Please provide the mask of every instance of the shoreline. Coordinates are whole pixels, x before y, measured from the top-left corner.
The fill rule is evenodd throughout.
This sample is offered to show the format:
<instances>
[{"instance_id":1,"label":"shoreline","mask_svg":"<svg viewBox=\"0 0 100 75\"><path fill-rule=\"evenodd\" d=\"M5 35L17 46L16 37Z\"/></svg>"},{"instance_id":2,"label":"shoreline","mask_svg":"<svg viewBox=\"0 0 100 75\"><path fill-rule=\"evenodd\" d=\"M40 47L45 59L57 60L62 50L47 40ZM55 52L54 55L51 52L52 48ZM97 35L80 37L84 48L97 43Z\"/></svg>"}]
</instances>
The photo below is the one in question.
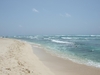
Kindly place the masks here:
<instances>
[{"instance_id":1,"label":"shoreline","mask_svg":"<svg viewBox=\"0 0 100 75\"><path fill-rule=\"evenodd\" d=\"M43 49L45 48L42 48L37 45L33 44L32 47L33 47L33 51L35 54L39 59L40 60L45 64L43 65L45 65L50 68L51 71L55 73L55 75L67 75L65 74L72 75L100 75L100 68L97 68L92 66L88 66L83 64L79 64L75 62L73 62L70 60L61 58L51 54L48 52Z\"/></svg>"},{"instance_id":2,"label":"shoreline","mask_svg":"<svg viewBox=\"0 0 100 75\"><path fill-rule=\"evenodd\" d=\"M91 66L87 66L83 64L79 64L71 61L71 60L64 59L51 54L49 52L45 51L45 48L40 46L36 44L30 44L29 42L16 39L2 38L0 38L0 75L26 75L24 74L29 75L100 75L100 68L93 67Z\"/></svg>"},{"instance_id":3,"label":"shoreline","mask_svg":"<svg viewBox=\"0 0 100 75\"><path fill-rule=\"evenodd\" d=\"M71 62L83 65L92 67L100 69L100 66L96 64L100 64L100 63L89 60L84 60L80 58L76 57L74 60L72 57L72 59L68 56L69 57L64 56L66 57L62 56L60 53L56 53L52 51L54 50L49 49L45 46L40 44L29 42L28 43L30 44L36 46L34 47L39 47L40 48L44 51L46 51L44 52L54 56L62 59L71 61ZM91 63L92 61L92 65ZM95 63L95 64L94 65L94 63Z\"/></svg>"}]
</instances>

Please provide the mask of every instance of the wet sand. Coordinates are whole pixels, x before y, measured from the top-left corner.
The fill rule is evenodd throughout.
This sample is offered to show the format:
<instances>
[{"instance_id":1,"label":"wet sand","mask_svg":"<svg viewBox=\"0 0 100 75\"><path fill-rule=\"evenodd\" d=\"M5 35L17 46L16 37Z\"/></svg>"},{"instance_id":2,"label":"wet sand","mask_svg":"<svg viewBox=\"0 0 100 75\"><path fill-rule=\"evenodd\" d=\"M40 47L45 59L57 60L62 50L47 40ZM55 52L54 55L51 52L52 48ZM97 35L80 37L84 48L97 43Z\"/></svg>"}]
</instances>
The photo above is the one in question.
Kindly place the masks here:
<instances>
[{"instance_id":1,"label":"wet sand","mask_svg":"<svg viewBox=\"0 0 100 75\"><path fill-rule=\"evenodd\" d=\"M91 66L88 66L81 64L76 63L69 60L66 60L58 57L54 55L52 55L44 50L44 48L42 48L37 45L33 45L33 51L35 54L40 60L41 61L45 64L43 65L45 65L49 68L50 68L51 71L56 75L100 75L100 68L96 68Z\"/></svg>"}]
</instances>

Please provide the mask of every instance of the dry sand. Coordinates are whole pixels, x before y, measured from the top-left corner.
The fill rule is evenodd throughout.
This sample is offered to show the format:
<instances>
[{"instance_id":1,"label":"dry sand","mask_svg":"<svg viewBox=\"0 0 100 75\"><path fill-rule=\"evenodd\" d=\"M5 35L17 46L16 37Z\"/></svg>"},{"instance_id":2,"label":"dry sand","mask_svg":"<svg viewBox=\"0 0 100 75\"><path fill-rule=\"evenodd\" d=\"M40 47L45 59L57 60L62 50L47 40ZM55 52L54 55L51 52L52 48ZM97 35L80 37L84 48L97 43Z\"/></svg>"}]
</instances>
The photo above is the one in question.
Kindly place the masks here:
<instances>
[{"instance_id":1,"label":"dry sand","mask_svg":"<svg viewBox=\"0 0 100 75\"><path fill-rule=\"evenodd\" d=\"M31 45L30 45L27 43L12 39L10 39L0 38L0 75L55 75L49 70L50 69L46 67L38 58L33 52Z\"/></svg>"},{"instance_id":2,"label":"dry sand","mask_svg":"<svg viewBox=\"0 0 100 75\"><path fill-rule=\"evenodd\" d=\"M36 56L38 56L41 61L48 67L49 67L52 72L56 74L54 75L100 75L100 68L92 67L93 66L88 66L81 64L76 63L69 60L66 60L58 57L54 55L52 55L45 50L45 48L41 48L43 47L37 45L33 45L33 52L34 52Z\"/></svg>"}]
</instances>

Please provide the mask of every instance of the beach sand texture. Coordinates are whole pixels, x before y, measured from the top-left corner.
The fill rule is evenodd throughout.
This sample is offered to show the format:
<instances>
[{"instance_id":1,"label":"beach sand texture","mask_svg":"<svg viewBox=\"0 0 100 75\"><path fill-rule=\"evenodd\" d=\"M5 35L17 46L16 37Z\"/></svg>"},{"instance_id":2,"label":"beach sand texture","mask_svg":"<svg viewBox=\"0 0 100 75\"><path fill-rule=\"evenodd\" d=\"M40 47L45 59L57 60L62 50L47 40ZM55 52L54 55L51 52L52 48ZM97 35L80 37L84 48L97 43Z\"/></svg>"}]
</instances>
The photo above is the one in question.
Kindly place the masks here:
<instances>
[{"instance_id":1,"label":"beach sand texture","mask_svg":"<svg viewBox=\"0 0 100 75\"><path fill-rule=\"evenodd\" d=\"M12 39L10 39L0 38L0 75L55 75L49 70L50 69L46 67L38 58L33 52L31 45L30 45L27 43Z\"/></svg>"},{"instance_id":2,"label":"beach sand texture","mask_svg":"<svg viewBox=\"0 0 100 75\"><path fill-rule=\"evenodd\" d=\"M92 66L87 66L82 64L78 64L73 62L69 60L65 60L61 58L54 56L56 55L52 55L44 50L46 49L41 47L41 46L34 44L32 44L32 46L29 44L28 43L13 39L0 38L0 75L100 75L100 68L90 67Z\"/></svg>"}]
</instances>

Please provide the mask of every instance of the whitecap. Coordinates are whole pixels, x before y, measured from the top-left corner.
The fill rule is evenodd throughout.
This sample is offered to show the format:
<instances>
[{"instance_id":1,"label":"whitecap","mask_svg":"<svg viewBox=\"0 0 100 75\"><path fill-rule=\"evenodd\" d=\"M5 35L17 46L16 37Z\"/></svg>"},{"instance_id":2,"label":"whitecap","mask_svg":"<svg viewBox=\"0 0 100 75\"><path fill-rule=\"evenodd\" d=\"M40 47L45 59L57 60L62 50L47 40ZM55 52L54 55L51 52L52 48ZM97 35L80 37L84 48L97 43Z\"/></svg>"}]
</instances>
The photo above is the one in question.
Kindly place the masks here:
<instances>
[{"instance_id":1,"label":"whitecap","mask_svg":"<svg viewBox=\"0 0 100 75\"><path fill-rule=\"evenodd\" d=\"M55 40L51 40L52 42L59 43L71 44L75 44L74 43L66 41Z\"/></svg>"},{"instance_id":2,"label":"whitecap","mask_svg":"<svg viewBox=\"0 0 100 75\"><path fill-rule=\"evenodd\" d=\"M63 39L71 39L73 38L67 37L60 37Z\"/></svg>"},{"instance_id":3,"label":"whitecap","mask_svg":"<svg viewBox=\"0 0 100 75\"><path fill-rule=\"evenodd\" d=\"M94 66L95 67L100 68L100 63L89 60L88 61L86 64L90 66Z\"/></svg>"}]
</instances>

